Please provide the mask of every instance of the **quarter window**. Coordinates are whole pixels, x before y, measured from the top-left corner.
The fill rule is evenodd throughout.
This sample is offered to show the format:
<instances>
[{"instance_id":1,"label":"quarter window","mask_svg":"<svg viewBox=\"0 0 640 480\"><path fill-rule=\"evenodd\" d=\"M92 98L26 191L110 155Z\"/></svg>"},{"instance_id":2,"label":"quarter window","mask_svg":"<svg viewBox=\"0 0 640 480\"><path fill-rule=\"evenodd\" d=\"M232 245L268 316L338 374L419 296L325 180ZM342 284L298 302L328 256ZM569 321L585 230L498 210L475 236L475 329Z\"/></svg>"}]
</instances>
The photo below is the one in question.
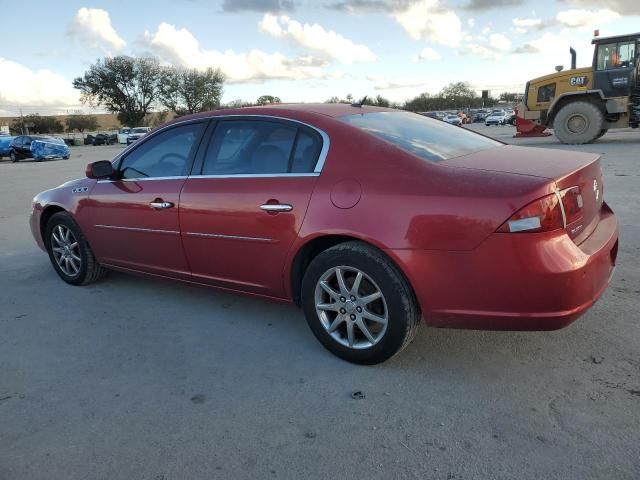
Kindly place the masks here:
<instances>
[{"instance_id":1,"label":"quarter window","mask_svg":"<svg viewBox=\"0 0 640 480\"><path fill-rule=\"evenodd\" d=\"M203 127L203 123L193 123L172 128L157 134L142 143L138 146L122 160L119 169L119 178L129 179L142 178L150 178L180 176L186 175L189 164L189 160L192 154Z\"/></svg>"},{"instance_id":2,"label":"quarter window","mask_svg":"<svg viewBox=\"0 0 640 480\"><path fill-rule=\"evenodd\" d=\"M299 127L279 122L255 120L222 120L216 127L206 155L203 170L203 175L233 175L305 173L313 172L321 146L320 140L314 135Z\"/></svg>"}]
</instances>

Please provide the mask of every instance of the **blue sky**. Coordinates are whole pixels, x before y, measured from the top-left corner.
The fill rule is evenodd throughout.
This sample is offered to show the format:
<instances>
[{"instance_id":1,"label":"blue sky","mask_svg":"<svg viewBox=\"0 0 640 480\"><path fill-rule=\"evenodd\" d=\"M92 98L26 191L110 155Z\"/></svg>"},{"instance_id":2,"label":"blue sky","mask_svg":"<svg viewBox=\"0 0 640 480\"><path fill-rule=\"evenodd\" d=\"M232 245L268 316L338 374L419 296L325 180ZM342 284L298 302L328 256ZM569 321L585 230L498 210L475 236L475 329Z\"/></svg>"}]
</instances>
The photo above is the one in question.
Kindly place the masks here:
<instances>
[{"instance_id":1,"label":"blue sky","mask_svg":"<svg viewBox=\"0 0 640 480\"><path fill-rule=\"evenodd\" d=\"M71 86L71 81L102 55L155 55L164 63L196 68L220 67L227 75L223 101L238 99L253 100L263 94L277 95L284 101L323 101L332 96L382 95L398 102L424 92L435 93L451 81L468 81L477 89L489 88L493 93L522 90L525 79L552 72L555 65L569 65L568 46L573 45L578 51L578 65L587 66L591 60L593 28L599 28L602 36L640 31L640 2L636 0L221 0L217 2L198 0L104 2L68 1L0 2L4 25L20 25L21 36L6 37L0 44L0 110L74 108L79 104L78 93Z\"/></svg>"}]
</instances>

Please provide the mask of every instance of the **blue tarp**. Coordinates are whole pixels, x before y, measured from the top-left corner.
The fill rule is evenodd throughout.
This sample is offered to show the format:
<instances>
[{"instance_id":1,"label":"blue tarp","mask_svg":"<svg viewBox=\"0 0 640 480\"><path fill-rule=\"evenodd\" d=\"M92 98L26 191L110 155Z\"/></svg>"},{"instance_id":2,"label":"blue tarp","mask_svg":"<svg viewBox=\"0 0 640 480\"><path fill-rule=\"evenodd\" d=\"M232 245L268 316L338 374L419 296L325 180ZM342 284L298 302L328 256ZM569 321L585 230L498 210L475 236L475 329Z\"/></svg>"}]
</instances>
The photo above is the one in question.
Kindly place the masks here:
<instances>
[{"instance_id":1,"label":"blue tarp","mask_svg":"<svg viewBox=\"0 0 640 480\"><path fill-rule=\"evenodd\" d=\"M31 144L31 149L32 155L35 160L40 160L46 158L52 158L57 157L68 158L69 154L69 149L62 139L54 138L47 138L45 139L34 139Z\"/></svg>"},{"instance_id":2,"label":"blue tarp","mask_svg":"<svg viewBox=\"0 0 640 480\"><path fill-rule=\"evenodd\" d=\"M11 143L15 137L14 136L10 136L0 135L0 156L8 156L9 154L9 146L10 148Z\"/></svg>"}]
</instances>

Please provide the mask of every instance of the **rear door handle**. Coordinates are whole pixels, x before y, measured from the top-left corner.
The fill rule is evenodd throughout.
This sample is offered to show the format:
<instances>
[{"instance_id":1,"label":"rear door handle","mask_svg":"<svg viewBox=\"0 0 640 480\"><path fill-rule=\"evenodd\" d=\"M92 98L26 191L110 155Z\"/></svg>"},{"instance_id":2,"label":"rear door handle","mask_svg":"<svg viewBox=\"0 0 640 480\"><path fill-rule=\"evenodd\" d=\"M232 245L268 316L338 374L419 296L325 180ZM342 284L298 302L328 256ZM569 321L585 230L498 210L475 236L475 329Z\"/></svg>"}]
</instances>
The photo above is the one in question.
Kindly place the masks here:
<instances>
[{"instance_id":1,"label":"rear door handle","mask_svg":"<svg viewBox=\"0 0 640 480\"><path fill-rule=\"evenodd\" d=\"M293 206L289 204L264 204L260 206L261 209L268 212L287 212L293 210Z\"/></svg>"},{"instance_id":2,"label":"rear door handle","mask_svg":"<svg viewBox=\"0 0 640 480\"><path fill-rule=\"evenodd\" d=\"M173 207L175 205L171 202L168 202L157 200L150 203L151 208L158 210L161 209L165 209Z\"/></svg>"}]
</instances>

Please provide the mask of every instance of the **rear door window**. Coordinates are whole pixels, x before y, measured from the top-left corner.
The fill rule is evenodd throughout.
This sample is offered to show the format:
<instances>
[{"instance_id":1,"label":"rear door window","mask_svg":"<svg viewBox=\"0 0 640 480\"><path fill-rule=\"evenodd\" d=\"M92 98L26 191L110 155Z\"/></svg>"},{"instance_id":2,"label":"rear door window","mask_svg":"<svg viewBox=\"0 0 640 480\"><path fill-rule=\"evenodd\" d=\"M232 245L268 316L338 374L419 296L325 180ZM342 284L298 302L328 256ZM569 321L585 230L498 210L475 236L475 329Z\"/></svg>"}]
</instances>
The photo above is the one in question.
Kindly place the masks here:
<instances>
[{"instance_id":1,"label":"rear door window","mask_svg":"<svg viewBox=\"0 0 640 480\"><path fill-rule=\"evenodd\" d=\"M321 142L318 136L292 124L265 120L221 120L216 127L206 154L202 174L207 175L270 175L313 172L321 147Z\"/></svg>"}]
</instances>

